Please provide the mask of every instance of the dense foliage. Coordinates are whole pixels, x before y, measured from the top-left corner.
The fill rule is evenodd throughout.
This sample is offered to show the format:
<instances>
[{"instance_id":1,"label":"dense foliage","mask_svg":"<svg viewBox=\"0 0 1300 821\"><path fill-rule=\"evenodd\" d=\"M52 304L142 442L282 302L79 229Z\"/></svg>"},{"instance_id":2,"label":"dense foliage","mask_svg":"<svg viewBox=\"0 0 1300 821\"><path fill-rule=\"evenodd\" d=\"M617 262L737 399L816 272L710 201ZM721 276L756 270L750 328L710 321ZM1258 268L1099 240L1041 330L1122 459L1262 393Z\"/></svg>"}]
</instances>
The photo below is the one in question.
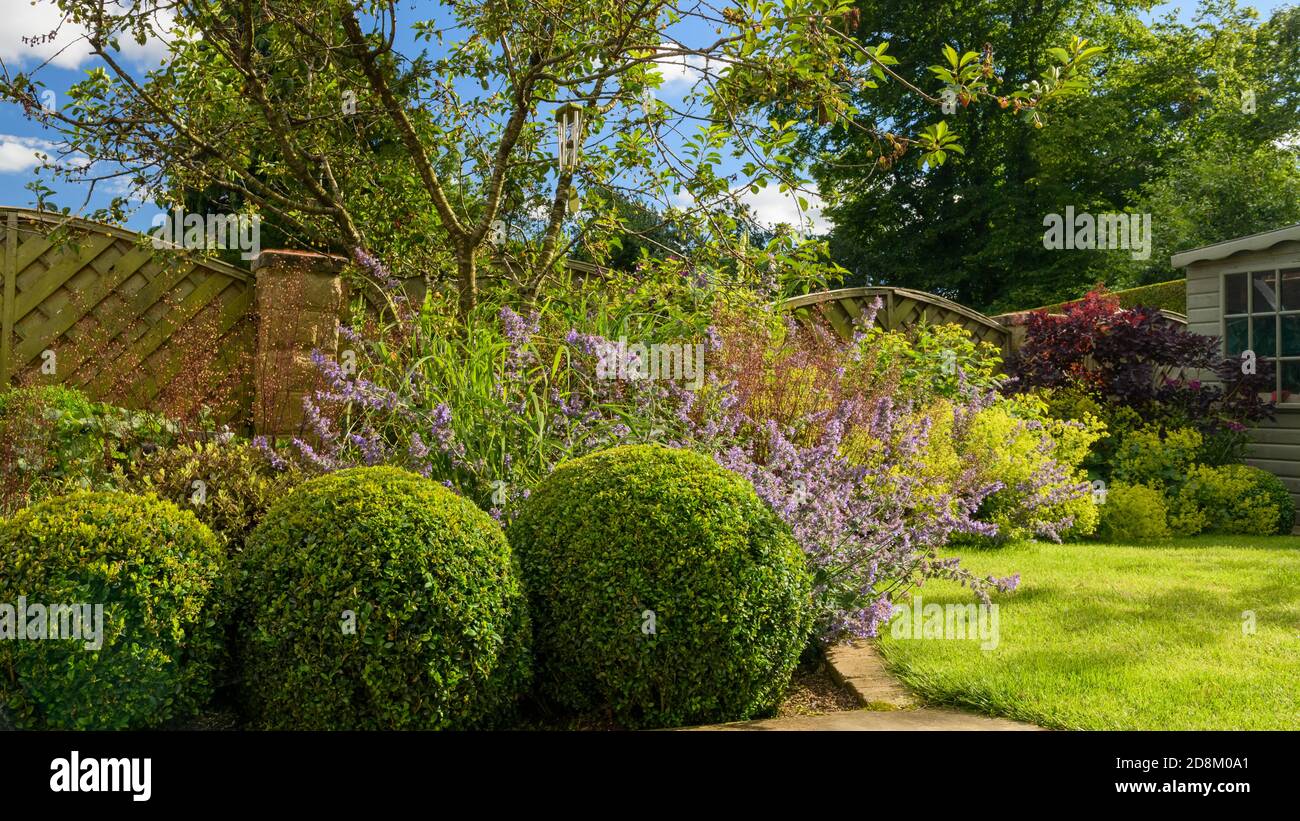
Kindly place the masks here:
<instances>
[{"instance_id":1,"label":"dense foliage","mask_svg":"<svg viewBox=\"0 0 1300 821\"><path fill-rule=\"evenodd\" d=\"M1095 290L1054 316L1043 310L1030 315L1025 341L1010 362L1017 390L1040 395L1051 413L1067 420L1102 420L1106 433L1095 441L1083 462L1100 487L1111 481L1102 517L1100 536L1115 539L1128 532L1135 538L1159 537L1168 529L1181 536L1205 531L1229 534L1279 532L1280 522L1292 518L1292 503L1280 481L1260 482L1245 479L1260 472L1239 464L1245 453L1248 425L1271 416L1274 408L1262 398L1272 385L1272 364L1261 360L1257 373L1246 374L1239 361L1222 356L1217 338L1193 334L1149 307L1122 308L1114 297ZM1159 510L1152 502L1151 494L1161 497Z\"/></svg>"},{"instance_id":2,"label":"dense foliage","mask_svg":"<svg viewBox=\"0 0 1300 821\"><path fill-rule=\"evenodd\" d=\"M262 521L269 507L303 479L301 472L288 465L275 466L264 452L250 443L228 437L177 445L141 457L130 466L122 485L134 492L155 494L191 511L225 541L229 552L238 553L251 531Z\"/></svg>"},{"instance_id":3,"label":"dense foliage","mask_svg":"<svg viewBox=\"0 0 1300 821\"><path fill-rule=\"evenodd\" d=\"M1045 536L1056 540L1089 536L1095 529L1097 521L1096 505L1082 465L1092 444L1103 435L1104 424L1090 417L1083 422L1051 418L1043 402L1034 397L1022 396L994 403L976 414L957 446L984 482L995 482L1001 487L984 500L977 514L980 519L998 527L997 538L1002 541Z\"/></svg>"},{"instance_id":4,"label":"dense foliage","mask_svg":"<svg viewBox=\"0 0 1300 821\"><path fill-rule=\"evenodd\" d=\"M166 501L112 492L79 492L37 503L0 523L0 602L14 610L23 602L42 608L41 614L0 612L0 707L18 727L62 729L141 729L184 718L205 705L212 694L215 675L224 657L223 621L225 556L217 539L197 518ZM23 623L29 639L36 633L47 640L14 640ZM55 606L76 608L56 617Z\"/></svg>"},{"instance_id":5,"label":"dense foliage","mask_svg":"<svg viewBox=\"0 0 1300 821\"><path fill-rule=\"evenodd\" d=\"M648 265L624 283L577 283L525 313L485 303L461 333L449 332L434 305L399 305L400 316L386 325L362 324L346 330L355 370L318 355L327 386L308 401L310 433L274 455L320 472L355 465L390 463L448 482L503 520L562 461L617 444L659 442L706 453L753 481L759 493L790 525L815 572L818 636L827 642L846 635L870 636L887 616L890 598L931 576L959 577L980 594L1015 581L976 579L937 553L954 534L996 536L999 526L974 516L986 496L998 492L1004 522L1017 532L1056 538L1076 524L1086 533L1089 511L1069 509L1085 492L1074 447L1056 452L1049 425L1027 418L1024 445L1038 456L1029 466L1003 461L1004 475L995 475L976 439L957 451L974 418L996 400L998 353L955 326L920 326L908 332L884 332L866 316L854 340L841 340L822 327L795 324L757 300L762 285L730 280L721 272L684 288L679 267ZM655 345L669 345L694 363L693 372L636 378L636 363L654 355ZM941 403L950 417L937 441L930 434ZM1023 515L1008 512L1022 500L1034 508Z\"/></svg>"},{"instance_id":6,"label":"dense foliage","mask_svg":"<svg viewBox=\"0 0 1300 821\"><path fill-rule=\"evenodd\" d=\"M1169 510L1171 528L1177 535L1195 535L1204 531L1223 534L1262 535L1290 534L1295 511L1294 503L1279 479L1263 470L1245 465L1228 465L1217 467L1198 465L1190 468L1185 478L1178 487Z\"/></svg>"},{"instance_id":7,"label":"dense foliage","mask_svg":"<svg viewBox=\"0 0 1300 821\"><path fill-rule=\"evenodd\" d=\"M1105 502L1102 506L1097 536L1104 541L1121 544L1126 543L1155 541L1169 538L1170 532L1167 522L1168 513L1164 496L1160 490L1143 485L1132 485L1122 482L1114 482L1107 490Z\"/></svg>"},{"instance_id":8,"label":"dense foliage","mask_svg":"<svg viewBox=\"0 0 1300 821\"><path fill-rule=\"evenodd\" d=\"M433 482L400 469L379 467L347 470L305 482L274 506L248 540L242 559L238 654L243 698L255 726L284 729L452 729L492 725L508 717L529 679L530 630L524 595L508 545L498 525L471 503Z\"/></svg>"},{"instance_id":9,"label":"dense foliage","mask_svg":"<svg viewBox=\"0 0 1300 821\"><path fill-rule=\"evenodd\" d=\"M806 642L810 626L809 580L802 553L779 518L761 502L747 482L699 454L649 445L613 448L559 466L535 491L507 532L526 579L536 634L538 688L545 698L574 712L607 711L623 727L659 727L741 720L771 713L779 703Z\"/></svg>"},{"instance_id":10,"label":"dense foliage","mask_svg":"<svg viewBox=\"0 0 1300 821\"><path fill-rule=\"evenodd\" d=\"M120 473L145 455L175 442L179 431L177 424L152 413L133 411L91 401L78 390L58 385L22 387L0 392L0 517L33 502L74 489L116 489Z\"/></svg>"},{"instance_id":11,"label":"dense foliage","mask_svg":"<svg viewBox=\"0 0 1300 821\"><path fill-rule=\"evenodd\" d=\"M1164 319L1157 309L1146 307L1120 308L1115 298L1094 290L1081 301L1066 306L1064 314L1035 313L1030 316L1024 342L1008 364L1018 390L1065 387L1085 392L1101 404L1125 409L1146 423L1195 426L1207 435L1233 435L1246 424L1268 417L1273 409L1259 397L1271 386L1272 375L1269 364L1261 361L1257 373L1246 374L1239 361L1222 356L1218 339L1197 334ZM1218 377L1218 383L1201 381L1207 372Z\"/></svg>"},{"instance_id":12,"label":"dense foliage","mask_svg":"<svg viewBox=\"0 0 1300 821\"><path fill-rule=\"evenodd\" d=\"M51 139L51 175L83 185L103 174L130 179L133 196L115 195L102 215L122 220L137 197L202 212L259 215L280 244L335 250L362 248L394 260L401 276L455 286L460 319L469 318L491 255L502 254L522 291L536 293L573 252L599 262L620 261L625 237L668 257L654 242L663 235L690 237L692 261L710 257L755 270L776 257L796 275L825 254L824 243L792 230L775 230L760 244L745 201L768 190L799 205L796 222L808 223L812 190L795 143L802 122L878 131L889 117L866 117L859 96L895 82L910 91L931 62L996 111L991 77L971 78L973 56L936 43L900 76L887 37L858 41L860 13L849 0L787 0L782 4L654 0L632 4L592 0L518 0L414 5L382 0L362 4L290 0L245 4L148 0L108 7L100 0L60 0L61 11L79 24L96 68L68 88L57 113L42 106L42 66L0 74L0 98L39 118ZM1062 36L1041 71L1014 75L997 93L1035 123L1056 98L1077 90L1080 67L1096 49ZM890 137L893 150L932 168L963 151L960 134L933 112ZM166 65L145 71L123 56L121 43L154 37L170 44ZM556 115L580 111L562 142L578 160L557 162ZM32 186L42 207L53 208L54 188L37 179ZM773 102L791 109L772 117Z\"/></svg>"},{"instance_id":13,"label":"dense foliage","mask_svg":"<svg viewBox=\"0 0 1300 821\"><path fill-rule=\"evenodd\" d=\"M1300 166L1294 157L1300 12L1283 8L1261 23L1233 0L1207 0L1193 23L1148 18L1147 0L792 0L734 4L719 12L707 1L498 0L441 4L58 0L97 64L47 108L40 68L0 64L0 97L41 122L51 140L41 168L69 182L130 181L98 216L122 222L131 200L266 220L264 248L274 244L348 253L349 311L339 348L312 353L321 387L305 398L298 436L248 442L89 401L53 386L0 393L0 580L55 580L54 593L121 574L146 632L114 655L0 649L42 669L10 666L8 707L28 726L147 726L183 715L204 700L222 628L221 561L238 562L243 695L255 725L306 728L473 728L507 720L530 675L530 626L504 523L523 552L539 626L540 691L576 711L606 709L626 727L741 718L771 711L805 642L875 636L898 601L933 578L967 585L984 602L1019 578L975 576L949 554L953 543L1097 537L1151 541L1185 533L1284 533L1295 519L1288 489L1274 477L1241 465L1248 427L1272 409L1260 399L1271 365L1253 375L1155 310L1097 292L1029 318L1025 342L1003 371L1002 354L954 324L882 330L879 304L854 311L854 327L779 309L781 298L851 281L918 286L980 309L1075 298L1094 281L1117 285L1169 280L1169 254L1179 249L1300 220ZM1127 213L1155 222L1155 236L1143 246L1090 254L1051 252L1043 219L1066 211ZM94 705L58 699L45 680L60 674L97 684L101 664L128 657L139 682ZM170 42L168 60L149 70L124 59L121 40ZM759 224L755 203L789 196L795 224ZM812 210L818 192L833 228L813 236ZM155 493L159 498L71 495L77 488ZM30 183L41 209L56 193L38 177Z\"/></svg>"},{"instance_id":14,"label":"dense foliage","mask_svg":"<svg viewBox=\"0 0 1300 821\"><path fill-rule=\"evenodd\" d=\"M886 39L904 71L944 43L993 55L994 73L1022 82L1051 64L1042 53L1079 34L1107 47L1085 72L1088 93L1070 96L1052 107L1048 128L1025 128L997 109L960 100L944 120L963 135L963 156L934 170L892 161L888 135L848 126L806 130L808 147L818 157L814 173L832 225L829 236L833 259L851 272L845 283L897 285L935 292L990 314L1078 298L1097 281L1119 288L1180 278L1169 257L1179 251L1300 222L1300 165L1295 152L1300 98L1300 9L1279 7L1265 20L1246 3L1216 0L1183 6L1184 14L1151 14L1141 0L1102 3L1091 0L1044 0L1028 6L1019 0L859 0L862 43ZM1045 214L1064 214L1068 205L1077 212L1151 215L1151 246L1135 256L1131 250L1048 250L1043 244ZM929 119L938 105L891 84L859 94L855 102L873 117L906 126ZM945 90L944 78L913 78L936 98Z\"/></svg>"}]
</instances>

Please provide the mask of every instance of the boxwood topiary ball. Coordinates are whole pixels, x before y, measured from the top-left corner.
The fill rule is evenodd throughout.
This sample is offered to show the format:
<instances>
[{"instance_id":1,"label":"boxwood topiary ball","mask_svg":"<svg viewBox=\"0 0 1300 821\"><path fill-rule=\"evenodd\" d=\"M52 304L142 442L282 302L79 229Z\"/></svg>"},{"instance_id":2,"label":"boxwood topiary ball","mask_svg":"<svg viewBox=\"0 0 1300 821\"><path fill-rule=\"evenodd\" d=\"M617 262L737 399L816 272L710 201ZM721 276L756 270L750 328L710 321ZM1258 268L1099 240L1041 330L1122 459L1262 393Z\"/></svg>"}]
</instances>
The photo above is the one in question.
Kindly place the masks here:
<instances>
[{"instance_id":1,"label":"boxwood topiary ball","mask_svg":"<svg viewBox=\"0 0 1300 821\"><path fill-rule=\"evenodd\" d=\"M216 537L190 513L159 499L112 492L80 492L40 502L0 522L0 704L18 727L74 729L128 729L153 727L191 714L211 698L214 673L224 656L222 620L224 553Z\"/></svg>"},{"instance_id":2,"label":"boxwood topiary ball","mask_svg":"<svg viewBox=\"0 0 1300 821\"><path fill-rule=\"evenodd\" d=\"M577 713L606 710L624 727L658 727L747 719L776 709L811 629L810 583L803 554L786 527L760 499L747 481L698 453L655 446L626 446L603 451L563 464L535 490L508 531L528 587L535 634L537 683L542 697Z\"/></svg>"},{"instance_id":3,"label":"boxwood topiary ball","mask_svg":"<svg viewBox=\"0 0 1300 821\"><path fill-rule=\"evenodd\" d=\"M509 715L529 676L529 629L525 598L505 537L496 522L471 503L430 480L394 467L353 468L307 481L273 506L247 542L242 558L242 610L237 618L243 696L252 722L259 727L291 729L450 729L489 725Z\"/></svg>"}]
</instances>

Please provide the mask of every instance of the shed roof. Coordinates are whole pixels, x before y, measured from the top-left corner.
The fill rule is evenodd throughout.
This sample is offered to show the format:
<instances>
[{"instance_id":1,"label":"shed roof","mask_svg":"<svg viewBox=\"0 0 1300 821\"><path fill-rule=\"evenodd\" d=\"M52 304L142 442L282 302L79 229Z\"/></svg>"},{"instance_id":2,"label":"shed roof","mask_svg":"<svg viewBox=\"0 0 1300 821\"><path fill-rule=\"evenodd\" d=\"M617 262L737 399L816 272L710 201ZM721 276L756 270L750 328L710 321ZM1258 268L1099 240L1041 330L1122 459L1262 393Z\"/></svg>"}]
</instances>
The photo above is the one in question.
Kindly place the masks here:
<instances>
[{"instance_id":1,"label":"shed roof","mask_svg":"<svg viewBox=\"0 0 1300 821\"><path fill-rule=\"evenodd\" d=\"M1290 240L1300 241L1300 223L1284 227L1233 239L1177 253L1171 257L1171 266L1176 267L1184 267L1196 262L1224 259L1238 252L1264 250L1282 242Z\"/></svg>"}]
</instances>

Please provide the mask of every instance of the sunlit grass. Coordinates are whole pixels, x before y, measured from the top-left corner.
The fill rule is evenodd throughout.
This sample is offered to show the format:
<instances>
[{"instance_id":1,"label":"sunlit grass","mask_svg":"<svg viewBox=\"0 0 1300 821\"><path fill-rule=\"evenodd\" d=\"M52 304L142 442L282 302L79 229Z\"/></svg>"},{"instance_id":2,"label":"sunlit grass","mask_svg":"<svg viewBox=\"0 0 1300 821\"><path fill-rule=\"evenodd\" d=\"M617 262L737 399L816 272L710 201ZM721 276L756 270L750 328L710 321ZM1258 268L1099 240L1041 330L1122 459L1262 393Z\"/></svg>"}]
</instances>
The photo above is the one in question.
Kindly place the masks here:
<instances>
[{"instance_id":1,"label":"sunlit grass","mask_svg":"<svg viewBox=\"0 0 1300 821\"><path fill-rule=\"evenodd\" d=\"M1300 729L1300 537L1199 537L1156 546L1029 543L993 550L956 550L964 566L982 575L1022 574L1020 589L1011 594L997 594L1000 640L995 650L983 651L978 640L895 639L885 630L880 646L893 672L928 701L961 706L1059 729ZM950 583L930 583L920 591L925 603L970 603L970 593ZM1247 611L1254 612L1254 634L1243 630Z\"/></svg>"}]
</instances>

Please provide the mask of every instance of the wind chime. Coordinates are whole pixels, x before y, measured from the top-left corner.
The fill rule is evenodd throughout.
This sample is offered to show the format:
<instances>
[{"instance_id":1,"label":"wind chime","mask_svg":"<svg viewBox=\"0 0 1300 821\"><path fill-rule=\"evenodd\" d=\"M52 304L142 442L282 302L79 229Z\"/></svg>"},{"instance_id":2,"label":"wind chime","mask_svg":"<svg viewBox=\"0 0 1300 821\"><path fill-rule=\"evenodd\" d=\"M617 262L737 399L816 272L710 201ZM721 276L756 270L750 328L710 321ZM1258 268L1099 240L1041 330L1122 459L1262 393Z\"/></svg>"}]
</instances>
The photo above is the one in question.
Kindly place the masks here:
<instances>
[{"instance_id":1,"label":"wind chime","mask_svg":"<svg viewBox=\"0 0 1300 821\"><path fill-rule=\"evenodd\" d=\"M559 169L561 174L576 172L581 144L582 120L582 106L572 102L566 102L558 107L555 112L557 124L557 137ZM567 207L569 214L574 214L580 209L581 205L576 186L570 183L568 187Z\"/></svg>"}]
</instances>

